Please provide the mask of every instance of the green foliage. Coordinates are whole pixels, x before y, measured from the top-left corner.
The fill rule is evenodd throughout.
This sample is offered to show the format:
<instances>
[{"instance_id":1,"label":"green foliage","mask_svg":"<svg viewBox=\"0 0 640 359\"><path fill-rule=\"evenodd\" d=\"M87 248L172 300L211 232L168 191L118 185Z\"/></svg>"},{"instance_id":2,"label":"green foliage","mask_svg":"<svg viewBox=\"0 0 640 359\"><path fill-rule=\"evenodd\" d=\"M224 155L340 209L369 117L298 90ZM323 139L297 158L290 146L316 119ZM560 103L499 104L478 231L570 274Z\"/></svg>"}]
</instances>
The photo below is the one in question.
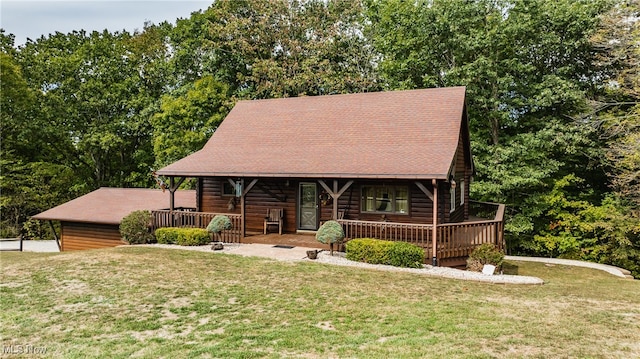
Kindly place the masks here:
<instances>
[{"instance_id":1,"label":"green foliage","mask_svg":"<svg viewBox=\"0 0 640 359\"><path fill-rule=\"evenodd\" d=\"M228 216L222 215L216 215L210 222L206 228L207 231L213 233L218 234L223 231L232 229L232 225L231 221Z\"/></svg>"},{"instance_id":2,"label":"green foliage","mask_svg":"<svg viewBox=\"0 0 640 359\"><path fill-rule=\"evenodd\" d=\"M169 227L165 228L159 228L154 232L158 243L163 244L175 244L183 246L198 246L207 244L211 242L209 234L207 230L199 228L184 228Z\"/></svg>"},{"instance_id":3,"label":"green foliage","mask_svg":"<svg viewBox=\"0 0 640 359\"><path fill-rule=\"evenodd\" d=\"M152 242L154 237L150 230L150 227L152 223L152 216L150 212L146 210L141 210L139 211L134 211L122 219L119 228L123 240L129 244L143 244Z\"/></svg>"},{"instance_id":4,"label":"green foliage","mask_svg":"<svg viewBox=\"0 0 640 359\"><path fill-rule=\"evenodd\" d=\"M51 231L51 226L44 221L30 219L23 223L22 230L22 235L24 240L35 240L50 239L54 239L53 233ZM59 234L59 224L53 226ZM4 236L1 238L14 237L12 236Z\"/></svg>"},{"instance_id":5,"label":"green foliage","mask_svg":"<svg viewBox=\"0 0 640 359\"><path fill-rule=\"evenodd\" d=\"M369 238L362 238L360 239L354 239L346 243L346 258L351 260L374 264L382 264L402 267L417 268L421 268L424 261L425 254L423 249L417 246L404 242L387 241Z\"/></svg>"},{"instance_id":6,"label":"green foliage","mask_svg":"<svg viewBox=\"0 0 640 359\"><path fill-rule=\"evenodd\" d=\"M227 114L230 104L227 95L228 87L217 81L211 76L206 76L191 84L187 84L168 95L163 96L160 103L160 111L152 117L152 123L154 128L153 143L154 152L158 166L168 165L196 151L201 149Z\"/></svg>"},{"instance_id":7,"label":"green foliage","mask_svg":"<svg viewBox=\"0 0 640 359\"><path fill-rule=\"evenodd\" d=\"M345 235L342 227L337 221L331 220L324 223L318 230L316 234L316 238L320 243L327 244L341 243L344 239Z\"/></svg>"},{"instance_id":8,"label":"green foliage","mask_svg":"<svg viewBox=\"0 0 640 359\"><path fill-rule=\"evenodd\" d=\"M217 1L204 13L210 23L209 33L210 41L205 49L215 61L210 65L215 69L217 77L230 84L240 97L257 98L267 98L336 93L362 92L379 89L375 67L376 55L367 37L362 36L364 20L363 1L281 1L257 0L253 1Z\"/></svg>"},{"instance_id":9,"label":"green foliage","mask_svg":"<svg viewBox=\"0 0 640 359\"><path fill-rule=\"evenodd\" d=\"M172 227L164 227L156 229L154 233L157 243L162 244L176 244L177 232L178 228Z\"/></svg>"},{"instance_id":10,"label":"green foliage","mask_svg":"<svg viewBox=\"0 0 640 359\"><path fill-rule=\"evenodd\" d=\"M505 255L501 250L497 249L494 245L489 243L485 243L475 248L469 256L467 260L467 269L473 271L481 272L485 264L490 264L496 266L496 270L500 271L504 260Z\"/></svg>"},{"instance_id":11,"label":"green foliage","mask_svg":"<svg viewBox=\"0 0 640 359\"><path fill-rule=\"evenodd\" d=\"M476 174L471 190L473 198L507 204L506 236L509 252L580 258L633 267L637 261L640 150L639 91L640 28L637 1L426 0L262 1L218 1L208 8L176 23L146 24L141 32L76 32L46 36L16 48L14 36L0 29L1 103L0 205L2 234L18 233L28 217L101 186L147 187L153 185L149 169L167 164L201 148L237 99L279 97L465 85Z\"/></svg>"}]
</instances>

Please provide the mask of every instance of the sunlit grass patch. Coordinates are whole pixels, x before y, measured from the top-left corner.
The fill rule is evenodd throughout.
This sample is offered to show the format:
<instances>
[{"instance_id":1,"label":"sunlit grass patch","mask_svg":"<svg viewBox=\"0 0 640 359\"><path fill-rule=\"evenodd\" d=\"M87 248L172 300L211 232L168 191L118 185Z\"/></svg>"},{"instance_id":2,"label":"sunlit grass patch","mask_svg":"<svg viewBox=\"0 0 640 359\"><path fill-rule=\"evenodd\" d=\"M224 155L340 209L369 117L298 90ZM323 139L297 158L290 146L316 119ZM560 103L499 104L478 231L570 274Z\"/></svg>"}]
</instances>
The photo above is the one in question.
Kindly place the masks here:
<instances>
[{"instance_id":1,"label":"sunlit grass patch","mask_svg":"<svg viewBox=\"0 0 640 359\"><path fill-rule=\"evenodd\" d=\"M546 284L538 286L499 285L428 277L407 273L385 272L307 262L290 263L222 254L134 247L54 254L3 253L0 289L2 310L0 331L3 345L28 343L49 348L49 355L66 357L216 357L364 357L368 358L413 357L630 357L640 356L640 286L639 281L624 280L597 270L522 262L508 262L504 270L543 278Z\"/></svg>"}]
</instances>

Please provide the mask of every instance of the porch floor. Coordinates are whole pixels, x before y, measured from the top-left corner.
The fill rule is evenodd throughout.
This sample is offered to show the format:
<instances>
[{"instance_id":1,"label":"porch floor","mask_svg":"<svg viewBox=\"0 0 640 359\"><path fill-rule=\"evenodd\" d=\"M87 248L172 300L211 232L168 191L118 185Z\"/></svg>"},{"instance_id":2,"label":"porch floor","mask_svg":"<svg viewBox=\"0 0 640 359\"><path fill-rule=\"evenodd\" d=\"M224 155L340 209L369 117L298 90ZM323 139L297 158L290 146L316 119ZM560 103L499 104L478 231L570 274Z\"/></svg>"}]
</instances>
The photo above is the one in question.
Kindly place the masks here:
<instances>
[{"instance_id":1,"label":"porch floor","mask_svg":"<svg viewBox=\"0 0 640 359\"><path fill-rule=\"evenodd\" d=\"M258 234L247 233L247 237L242 238L240 243L254 243L261 244L284 245L296 247L304 247L316 249L324 249L329 250L329 245L323 244L319 242L315 239L315 235L311 234L285 234L279 235L278 233Z\"/></svg>"}]
</instances>

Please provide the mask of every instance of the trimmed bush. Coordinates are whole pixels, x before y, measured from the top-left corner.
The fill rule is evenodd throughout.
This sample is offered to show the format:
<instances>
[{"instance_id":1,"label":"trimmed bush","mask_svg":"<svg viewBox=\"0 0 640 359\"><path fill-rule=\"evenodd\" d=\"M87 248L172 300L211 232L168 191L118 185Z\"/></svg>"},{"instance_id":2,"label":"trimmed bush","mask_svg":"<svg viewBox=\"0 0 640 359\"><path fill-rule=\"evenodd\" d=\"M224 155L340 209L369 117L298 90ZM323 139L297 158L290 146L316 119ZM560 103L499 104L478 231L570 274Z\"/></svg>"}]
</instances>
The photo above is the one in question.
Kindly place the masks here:
<instances>
[{"instance_id":1,"label":"trimmed bush","mask_svg":"<svg viewBox=\"0 0 640 359\"><path fill-rule=\"evenodd\" d=\"M155 232L155 238L156 236L157 243L164 244L175 244L177 236L177 232L175 230L178 228L158 228Z\"/></svg>"},{"instance_id":2,"label":"trimmed bush","mask_svg":"<svg viewBox=\"0 0 640 359\"><path fill-rule=\"evenodd\" d=\"M393 266L413 268L422 268L425 258L425 254L424 249L412 244L404 242L391 242L393 243L390 248L388 254L389 264Z\"/></svg>"},{"instance_id":3,"label":"trimmed bush","mask_svg":"<svg viewBox=\"0 0 640 359\"><path fill-rule=\"evenodd\" d=\"M497 249L494 245L489 243L485 243L475 248L467 260L467 270L471 271L482 272L484 264L490 264L496 266L496 270L500 272L504 259L504 254L501 250Z\"/></svg>"},{"instance_id":4,"label":"trimmed bush","mask_svg":"<svg viewBox=\"0 0 640 359\"><path fill-rule=\"evenodd\" d=\"M119 227L120 233L123 240L129 244L143 244L152 242L154 237L150 230L152 222L152 216L150 212L151 211L142 210L138 211L135 211L123 218Z\"/></svg>"},{"instance_id":5,"label":"trimmed bush","mask_svg":"<svg viewBox=\"0 0 640 359\"><path fill-rule=\"evenodd\" d=\"M209 232L217 234L225 230L229 230L233 227L231 221L228 216L224 215L216 215L210 222L207 227L206 230Z\"/></svg>"},{"instance_id":6,"label":"trimmed bush","mask_svg":"<svg viewBox=\"0 0 640 359\"><path fill-rule=\"evenodd\" d=\"M155 235L158 243L165 244L175 244L185 246L193 246L204 245L210 243L209 231L199 228L160 228L155 231Z\"/></svg>"},{"instance_id":7,"label":"trimmed bush","mask_svg":"<svg viewBox=\"0 0 640 359\"><path fill-rule=\"evenodd\" d=\"M346 259L373 264L380 264L391 265L400 267L421 268L424 261L424 250L417 246L404 242L387 241L370 238L353 239L346 243Z\"/></svg>"},{"instance_id":8,"label":"trimmed bush","mask_svg":"<svg viewBox=\"0 0 640 359\"><path fill-rule=\"evenodd\" d=\"M342 226L335 220L331 220L324 223L318 230L316 234L316 239L321 243L330 245L331 255L333 255L333 243L340 243L344 240L345 236Z\"/></svg>"}]
</instances>

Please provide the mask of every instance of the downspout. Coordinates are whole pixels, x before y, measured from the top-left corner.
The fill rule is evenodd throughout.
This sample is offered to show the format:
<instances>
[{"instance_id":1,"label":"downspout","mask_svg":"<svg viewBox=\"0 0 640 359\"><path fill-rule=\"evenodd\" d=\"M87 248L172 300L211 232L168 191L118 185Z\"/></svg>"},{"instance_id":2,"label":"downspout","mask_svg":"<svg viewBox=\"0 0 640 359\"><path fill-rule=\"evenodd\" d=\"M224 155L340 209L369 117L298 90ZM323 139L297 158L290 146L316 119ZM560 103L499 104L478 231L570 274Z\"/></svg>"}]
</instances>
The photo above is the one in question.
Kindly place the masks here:
<instances>
[{"instance_id":1,"label":"downspout","mask_svg":"<svg viewBox=\"0 0 640 359\"><path fill-rule=\"evenodd\" d=\"M432 265L437 267L437 233L438 201L437 202L438 195L437 180L432 178L433 192L433 210L432 233Z\"/></svg>"}]
</instances>

